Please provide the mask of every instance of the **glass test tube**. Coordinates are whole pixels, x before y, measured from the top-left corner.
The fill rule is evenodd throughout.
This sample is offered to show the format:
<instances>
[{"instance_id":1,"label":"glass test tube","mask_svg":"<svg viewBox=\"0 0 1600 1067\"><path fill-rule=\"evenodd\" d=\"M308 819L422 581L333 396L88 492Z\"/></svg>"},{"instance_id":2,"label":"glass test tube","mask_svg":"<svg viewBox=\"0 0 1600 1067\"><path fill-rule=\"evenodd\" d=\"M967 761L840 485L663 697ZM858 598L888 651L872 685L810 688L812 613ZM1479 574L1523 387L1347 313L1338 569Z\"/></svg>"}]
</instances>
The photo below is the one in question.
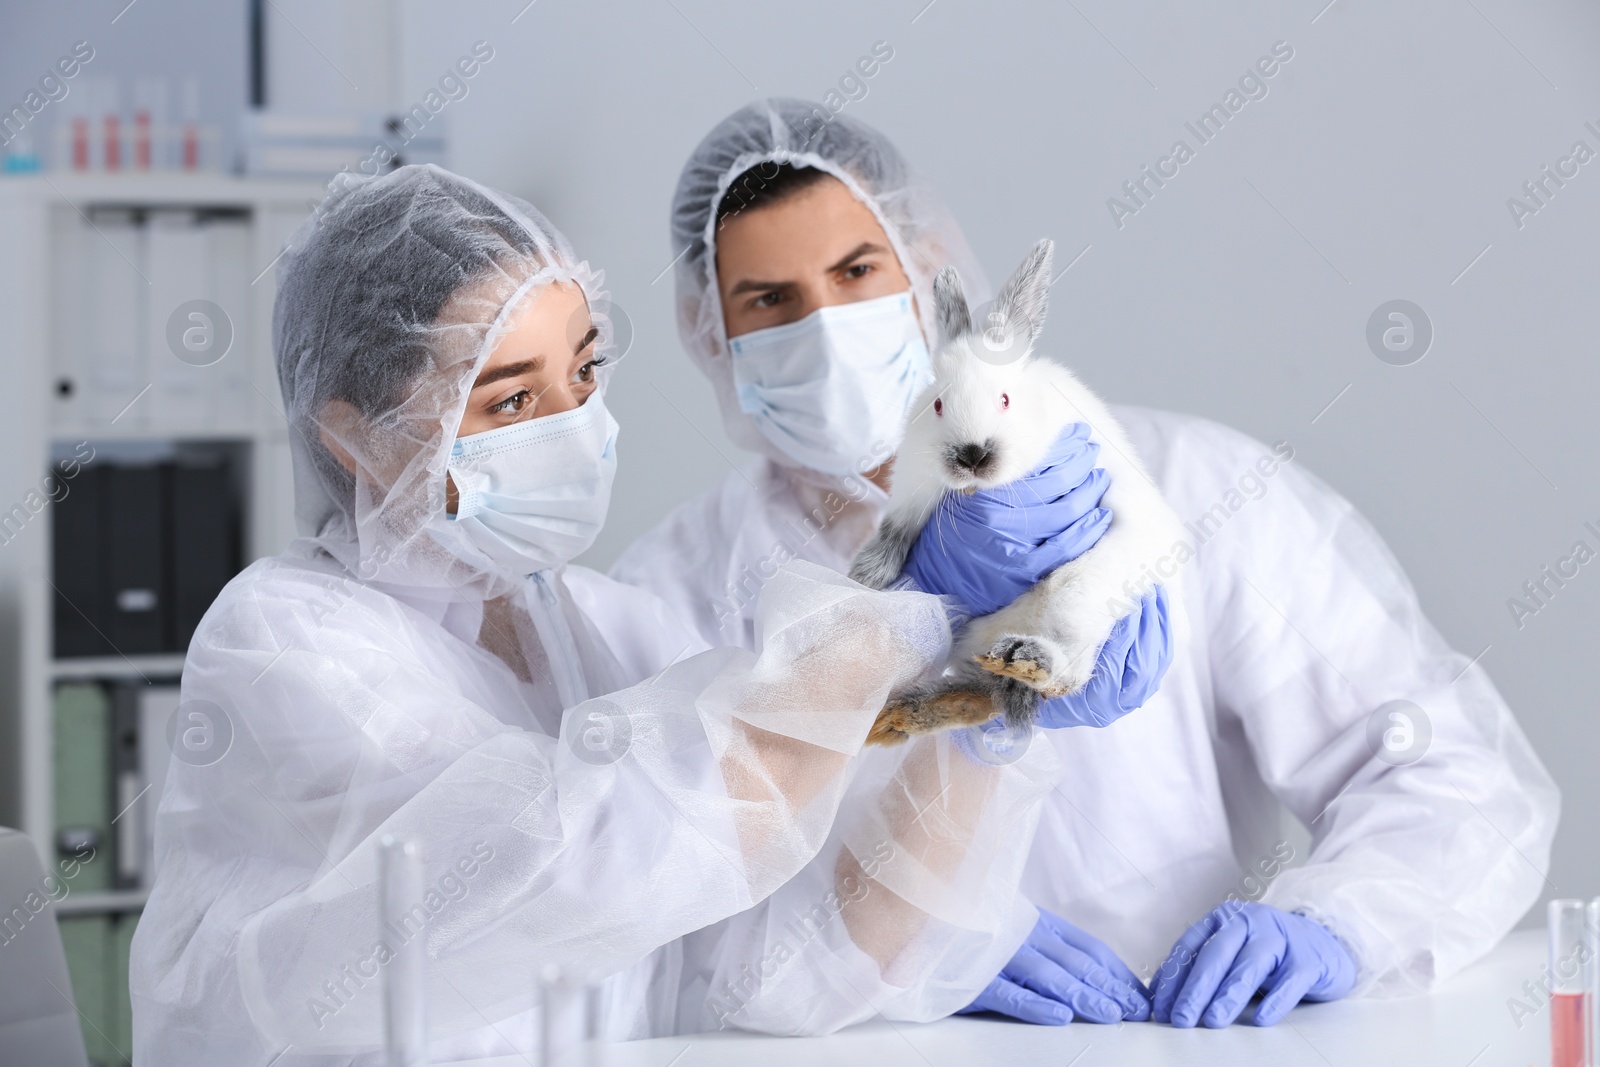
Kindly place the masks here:
<instances>
[{"instance_id":1,"label":"glass test tube","mask_svg":"<svg viewBox=\"0 0 1600 1067\"><path fill-rule=\"evenodd\" d=\"M161 141L165 133L165 80L160 78L147 77L135 80L133 91L134 110L132 119L133 127L132 163L135 170L147 171L163 166L166 162L162 158Z\"/></svg>"},{"instance_id":2,"label":"glass test tube","mask_svg":"<svg viewBox=\"0 0 1600 1067\"><path fill-rule=\"evenodd\" d=\"M102 160L104 171L113 172L122 169L122 137L120 107L120 91L115 78L102 83L103 101L103 139Z\"/></svg>"},{"instance_id":3,"label":"glass test tube","mask_svg":"<svg viewBox=\"0 0 1600 1067\"><path fill-rule=\"evenodd\" d=\"M394 947L394 954L384 970L385 1037L388 1067L427 1067L428 1061L424 963L426 927L419 928L412 911L426 895L425 871L420 848L415 841L386 835L380 842L380 876L379 899L380 937Z\"/></svg>"},{"instance_id":4,"label":"glass test tube","mask_svg":"<svg viewBox=\"0 0 1600 1067\"><path fill-rule=\"evenodd\" d=\"M58 131L56 156L53 162L54 166L64 169L68 167L77 172L87 171L90 166L90 135L89 122L95 93L93 80L85 76L84 85L76 92L70 93L63 102L65 129Z\"/></svg>"},{"instance_id":5,"label":"glass test tube","mask_svg":"<svg viewBox=\"0 0 1600 1067\"><path fill-rule=\"evenodd\" d=\"M199 124L200 102L200 88L198 76L190 75L183 81L183 124L181 138L181 165L183 170L194 171L200 167L200 139Z\"/></svg>"},{"instance_id":6,"label":"glass test tube","mask_svg":"<svg viewBox=\"0 0 1600 1067\"><path fill-rule=\"evenodd\" d=\"M1590 998L1587 994L1588 966L1588 934L1585 921L1587 909L1583 900L1557 899L1549 902L1547 909L1549 944L1549 974L1551 981L1551 1067L1588 1067Z\"/></svg>"},{"instance_id":7,"label":"glass test tube","mask_svg":"<svg viewBox=\"0 0 1600 1067\"><path fill-rule=\"evenodd\" d=\"M1585 934L1587 950L1587 958L1585 972L1585 987L1588 1000L1586 1015L1587 1024L1586 1043L1586 1062L1589 1067L1600 1065L1600 896L1589 900L1585 910Z\"/></svg>"}]
</instances>

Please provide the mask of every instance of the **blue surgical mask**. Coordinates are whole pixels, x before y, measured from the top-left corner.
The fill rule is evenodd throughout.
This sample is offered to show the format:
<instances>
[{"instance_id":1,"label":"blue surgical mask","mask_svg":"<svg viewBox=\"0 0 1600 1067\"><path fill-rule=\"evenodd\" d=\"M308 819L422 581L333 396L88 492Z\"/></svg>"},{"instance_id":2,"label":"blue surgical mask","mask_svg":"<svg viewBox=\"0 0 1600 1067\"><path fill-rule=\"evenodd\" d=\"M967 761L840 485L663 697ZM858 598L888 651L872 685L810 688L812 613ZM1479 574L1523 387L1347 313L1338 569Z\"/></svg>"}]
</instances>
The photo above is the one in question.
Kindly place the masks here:
<instances>
[{"instance_id":1,"label":"blue surgical mask","mask_svg":"<svg viewBox=\"0 0 1600 1067\"><path fill-rule=\"evenodd\" d=\"M881 298L825 307L795 322L748 333L729 339L733 376L741 409L752 416L760 432L788 457L804 467L836 475L864 472L882 463L901 444L911 403L933 380L929 356L909 290Z\"/></svg>"},{"instance_id":2,"label":"blue surgical mask","mask_svg":"<svg viewBox=\"0 0 1600 1067\"><path fill-rule=\"evenodd\" d=\"M575 409L457 438L447 466L458 493L458 511L446 520L446 530L459 530L475 546L500 565L525 575L562 565L591 546L605 521L615 472L617 427L597 390Z\"/></svg>"}]
</instances>

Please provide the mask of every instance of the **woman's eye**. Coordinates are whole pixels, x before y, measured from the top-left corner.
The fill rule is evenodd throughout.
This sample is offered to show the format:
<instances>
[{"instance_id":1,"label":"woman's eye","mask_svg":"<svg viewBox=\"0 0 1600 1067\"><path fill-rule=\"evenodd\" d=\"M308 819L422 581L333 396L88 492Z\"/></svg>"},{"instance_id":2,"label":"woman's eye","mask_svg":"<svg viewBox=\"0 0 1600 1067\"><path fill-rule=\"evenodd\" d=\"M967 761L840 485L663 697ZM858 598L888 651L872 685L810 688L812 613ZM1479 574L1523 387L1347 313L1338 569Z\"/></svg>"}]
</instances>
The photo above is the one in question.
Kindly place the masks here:
<instances>
[{"instance_id":1,"label":"woman's eye","mask_svg":"<svg viewBox=\"0 0 1600 1067\"><path fill-rule=\"evenodd\" d=\"M520 414L525 408L534 401L530 390L525 389L492 406L489 410L491 414Z\"/></svg>"},{"instance_id":2,"label":"woman's eye","mask_svg":"<svg viewBox=\"0 0 1600 1067\"><path fill-rule=\"evenodd\" d=\"M607 362L606 357L601 357L585 363L574 375L574 380L580 383L589 384L594 382L596 369Z\"/></svg>"}]
</instances>

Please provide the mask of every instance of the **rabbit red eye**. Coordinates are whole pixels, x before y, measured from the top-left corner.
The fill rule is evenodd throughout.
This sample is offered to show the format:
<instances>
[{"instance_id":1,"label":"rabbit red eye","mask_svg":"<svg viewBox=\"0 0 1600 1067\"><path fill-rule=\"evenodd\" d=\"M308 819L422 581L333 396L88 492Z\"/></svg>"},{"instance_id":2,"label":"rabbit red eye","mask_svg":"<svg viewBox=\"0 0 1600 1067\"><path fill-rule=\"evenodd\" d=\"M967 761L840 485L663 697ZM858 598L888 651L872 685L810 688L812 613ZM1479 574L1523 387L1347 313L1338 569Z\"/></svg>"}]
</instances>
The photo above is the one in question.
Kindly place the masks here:
<instances>
[{"instance_id":1,"label":"rabbit red eye","mask_svg":"<svg viewBox=\"0 0 1600 1067\"><path fill-rule=\"evenodd\" d=\"M938 416L942 416L942 399L936 398L933 404L933 409L937 417Z\"/></svg>"},{"instance_id":2,"label":"rabbit red eye","mask_svg":"<svg viewBox=\"0 0 1600 1067\"><path fill-rule=\"evenodd\" d=\"M1000 398L1002 411L1009 408L1009 395L1006 393L1002 393Z\"/></svg>"}]
</instances>

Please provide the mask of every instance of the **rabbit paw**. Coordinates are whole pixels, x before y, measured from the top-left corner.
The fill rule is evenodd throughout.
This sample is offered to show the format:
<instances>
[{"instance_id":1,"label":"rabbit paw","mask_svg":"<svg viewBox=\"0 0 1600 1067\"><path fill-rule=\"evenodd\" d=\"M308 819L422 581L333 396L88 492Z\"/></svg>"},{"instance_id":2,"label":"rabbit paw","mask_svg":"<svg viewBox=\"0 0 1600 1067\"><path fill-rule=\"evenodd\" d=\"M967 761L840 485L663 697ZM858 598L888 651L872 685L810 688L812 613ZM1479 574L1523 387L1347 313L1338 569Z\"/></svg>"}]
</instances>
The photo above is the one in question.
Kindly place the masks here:
<instances>
[{"instance_id":1,"label":"rabbit paw","mask_svg":"<svg viewBox=\"0 0 1600 1067\"><path fill-rule=\"evenodd\" d=\"M1075 630L1071 638L1066 642L1057 662L1057 674L1051 686L1042 690L1049 696L1067 695L1077 692L1087 685L1099 666L1099 657L1112 628L1111 624L1097 619L1093 626L1084 626Z\"/></svg>"},{"instance_id":2,"label":"rabbit paw","mask_svg":"<svg viewBox=\"0 0 1600 1067\"><path fill-rule=\"evenodd\" d=\"M1035 689L1043 691L1049 686L1061 657L1053 644L1041 638L1014 635L1002 638L994 644L989 653L975 657L979 666L993 674L1017 680Z\"/></svg>"},{"instance_id":3,"label":"rabbit paw","mask_svg":"<svg viewBox=\"0 0 1600 1067\"><path fill-rule=\"evenodd\" d=\"M878 716L867 736L866 744L889 745L901 743L912 735L983 723L994 717L997 712L992 694L986 690L941 688L922 691L911 691L891 699Z\"/></svg>"}]
</instances>

